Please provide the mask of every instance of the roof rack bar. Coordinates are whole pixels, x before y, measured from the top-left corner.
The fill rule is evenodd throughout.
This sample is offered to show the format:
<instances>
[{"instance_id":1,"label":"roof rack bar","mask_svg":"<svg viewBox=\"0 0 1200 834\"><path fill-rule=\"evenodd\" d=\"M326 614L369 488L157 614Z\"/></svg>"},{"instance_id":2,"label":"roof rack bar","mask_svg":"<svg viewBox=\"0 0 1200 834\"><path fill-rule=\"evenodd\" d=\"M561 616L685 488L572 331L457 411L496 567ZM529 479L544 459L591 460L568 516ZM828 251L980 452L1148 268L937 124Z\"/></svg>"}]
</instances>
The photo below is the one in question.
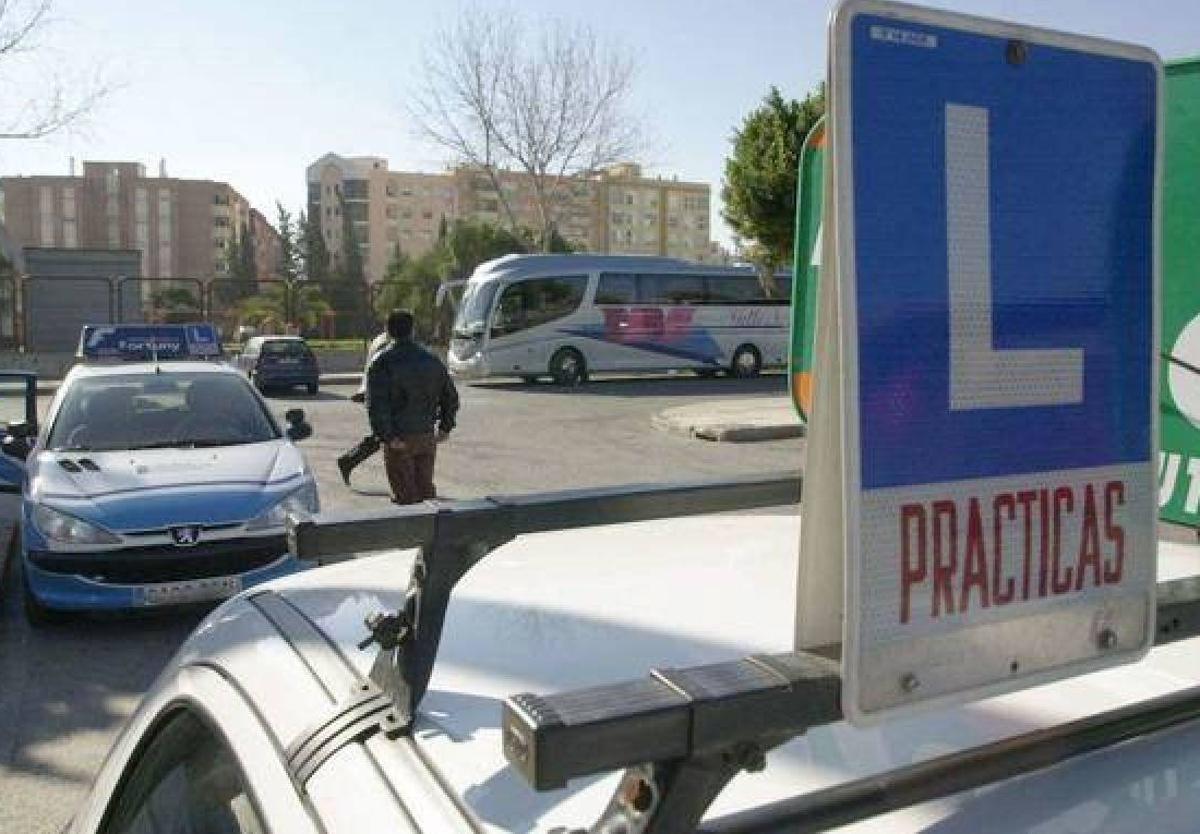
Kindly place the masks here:
<instances>
[{"instance_id":1,"label":"roof rack bar","mask_svg":"<svg viewBox=\"0 0 1200 834\"><path fill-rule=\"evenodd\" d=\"M841 719L839 664L826 658L804 653L753 656L730 662L683 669L655 670L648 678L545 696L520 694L506 700L502 721L504 750L506 757L537 791L564 787L569 779L652 761L683 758L724 749L745 742L757 742L762 737L791 737L811 727Z\"/></svg>"},{"instance_id":2,"label":"roof rack bar","mask_svg":"<svg viewBox=\"0 0 1200 834\"><path fill-rule=\"evenodd\" d=\"M358 553L416 547L422 549L411 570L404 609L392 613L378 612L367 621L369 636L362 648L376 642L379 648L370 677L391 696L405 724L409 724L426 689L436 656L450 595L461 577L490 553L520 534L794 504L800 500L801 478L795 473L717 481L688 482L679 484L621 486L450 502L429 502L386 512L321 514L311 518L288 520L289 549L298 558L328 564L352 558Z\"/></svg>"},{"instance_id":3,"label":"roof rack bar","mask_svg":"<svg viewBox=\"0 0 1200 834\"><path fill-rule=\"evenodd\" d=\"M557 789L573 778L627 768L617 790L593 832L622 829L632 834L665 834L692 830L724 784L741 770L761 767L766 750L815 727L841 720L839 664L814 653L788 653L680 670L654 671L648 678L544 696L522 693L506 700L502 720L503 751L514 768L537 790ZM756 809L728 818L728 832L822 830L1039 768L1070 755L1077 755L1200 716L1200 687L1041 731L1035 732ZM1159 583L1156 645L1200 636L1200 576Z\"/></svg>"},{"instance_id":4,"label":"roof rack bar","mask_svg":"<svg viewBox=\"0 0 1200 834\"><path fill-rule=\"evenodd\" d=\"M301 559L315 561L322 565L333 564L354 559L361 554L373 551L415 548L427 543L433 538L435 513L427 504L394 507L391 512L369 511L344 511L318 514L310 518L292 520L288 526L289 551Z\"/></svg>"},{"instance_id":5,"label":"roof rack bar","mask_svg":"<svg viewBox=\"0 0 1200 834\"><path fill-rule=\"evenodd\" d=\"M706 834L755 834L785 830L794 834L825 831L891 811L944 797L1045 768L1051 765L1200 718L1200 686L1183 690L1058 726L1039 730L823 790L769 804L705 823L698 829Z\"/></svg>"},{"instance_id":6,"label":"roof rack bar","mask_svg":"<svg viewBox=\"0 0 1200 834\"><path fill-rule=\"evenodd\" d=\"M345 560L358 553L419 546L430 543L434 534L434 518L440 513L468 507L475 513L492 510L488 525L503 514L512 536L530 533L795 504L800 501L801 479L795 472L770 475L666 484L630 485L519 495L496 496L463 502L430 502L380 511L323 513L289 524L289 550L299 558L326 564Z\"/></svg>"}]
</instances>

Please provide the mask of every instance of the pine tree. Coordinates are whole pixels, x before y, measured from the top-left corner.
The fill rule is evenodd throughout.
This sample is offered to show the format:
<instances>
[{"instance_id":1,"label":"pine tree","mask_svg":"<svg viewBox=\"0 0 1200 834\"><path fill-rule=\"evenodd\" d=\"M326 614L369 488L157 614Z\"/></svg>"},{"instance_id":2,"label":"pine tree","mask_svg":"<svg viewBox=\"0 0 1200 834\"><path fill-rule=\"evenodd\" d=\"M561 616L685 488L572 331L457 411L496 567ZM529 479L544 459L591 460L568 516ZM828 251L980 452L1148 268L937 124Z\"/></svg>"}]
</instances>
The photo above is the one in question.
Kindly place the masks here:
<instances>
[{"instance_id":1,"label":"pine tree","mask_svg":"<svg viewBox=\"0 0 1200 834\"><path fill-rule=\"evenodd\" d=\"M319 217L306 217L301 211L297 225L301 231L301 245L302 277L306 280L324 285L329 280L331 273L331 260L320 223Z\"/></svg>"},{"instance_id":2,"label":"pine tree","mask_svg":"<svg viewBox=\"0 0 1200 834\"><path fill-rule=\"evenodd\" d=\"M239 256L239 279L245 286L253 291L257 291L258 271L256 241L247 224L243 224L240 231L238 252Z\"/></svg>"},{"instance_id":3,"label":"pine tree","mask_svg":"<svg viewBox=\"0 0 1200 834\"><path fill-rule=\"evenodd\" d=\"M278 230L280 241L280 256L278 266L279 277L286 281L295 281L301 276L301 242L297 240L298 230L293 224L292 216L282 204L277 201ZM300 221L303 223L303 214Z\"/></svg>"},{"instance_id":4,"label":"pine tree","mask_svg":"<svg viewBox=\"0 0 1200 834\"><path fill-rule=\"evenodd\" d=\"M760 106L749 114L734 135L732 152L726 161L722 197L724 203L723 216L737 235L754 243L754 259L767 277L777 268L792 261L800 149L807 134L825 111L825 91L822 85L800 101L785 99L777 88L772 87ZM765 281L765 286L773 289L773 282Z\"/></svg>"}]
</instances>

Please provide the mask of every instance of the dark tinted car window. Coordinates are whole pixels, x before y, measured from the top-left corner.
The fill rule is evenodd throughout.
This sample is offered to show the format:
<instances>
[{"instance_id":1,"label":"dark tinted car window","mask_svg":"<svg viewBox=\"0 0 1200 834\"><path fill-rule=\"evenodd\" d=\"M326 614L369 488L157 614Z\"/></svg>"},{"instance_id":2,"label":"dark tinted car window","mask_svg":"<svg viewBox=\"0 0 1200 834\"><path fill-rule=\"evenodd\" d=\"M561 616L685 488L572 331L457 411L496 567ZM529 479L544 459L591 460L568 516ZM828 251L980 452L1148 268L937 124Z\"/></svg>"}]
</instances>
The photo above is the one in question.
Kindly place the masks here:
<instances>
[{"instance_id":1,"label":"dark tinted car window","mask_svg":"<svg viewBox=\"0 0 1200 834\"><path fill-rule=\"evenodd\" d=\"M262 834L266 829L251 798L245 778L232 754L217 736L192 714L185 711L170 719L133 761L109 807L101 834Z\"/></svg>"},{"instance_id":2,"label":"dark tinted car window","mask_svg":"<svg viewBox=\"0 0 1200 834\"><path fill-rule=\"evenodd\" d=\"M311 356L311 350L305 342L297 340L277 340L264 342L262 346L262 354L272 356L299 357L306 357Z\"/></svg>"}]
</instances>

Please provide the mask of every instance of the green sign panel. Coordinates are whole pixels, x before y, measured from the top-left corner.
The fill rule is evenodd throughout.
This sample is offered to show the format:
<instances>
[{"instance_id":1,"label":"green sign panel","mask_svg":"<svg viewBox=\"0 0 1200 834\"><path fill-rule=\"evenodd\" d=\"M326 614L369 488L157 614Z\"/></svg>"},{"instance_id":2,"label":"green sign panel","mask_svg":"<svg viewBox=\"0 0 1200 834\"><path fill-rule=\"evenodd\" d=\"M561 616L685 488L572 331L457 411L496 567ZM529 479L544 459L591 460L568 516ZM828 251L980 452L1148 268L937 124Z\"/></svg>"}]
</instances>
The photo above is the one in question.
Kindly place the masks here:
<instances>
[{"instance_id":1,"label":"green sign panel","mask_svg":"<svg viewBox=\"0 0 1200 834\"><path fill-rule=\"evenodd\" d=\"M823 116L806 137L802 147L799 166L793 285L793 296L790 365L790 379L792 399L801 418L807 422L811 413L813 384L812 371L814 356L817 301L820 264L822 205L826 146L825 120Z\"/></svg>"},{"instance_id":2,"label":"green sign panel","mask_svg":"<svg viewBox=\"0 0 1200 834\"><path fill-rule=\"evenodd\" d=\"M1166 65L1166 114L1162 236L1162 282L1160 398L1161 430L1159 516L1164 520L1200 527L1200 58Z\"/></svg>"}]
</instances>

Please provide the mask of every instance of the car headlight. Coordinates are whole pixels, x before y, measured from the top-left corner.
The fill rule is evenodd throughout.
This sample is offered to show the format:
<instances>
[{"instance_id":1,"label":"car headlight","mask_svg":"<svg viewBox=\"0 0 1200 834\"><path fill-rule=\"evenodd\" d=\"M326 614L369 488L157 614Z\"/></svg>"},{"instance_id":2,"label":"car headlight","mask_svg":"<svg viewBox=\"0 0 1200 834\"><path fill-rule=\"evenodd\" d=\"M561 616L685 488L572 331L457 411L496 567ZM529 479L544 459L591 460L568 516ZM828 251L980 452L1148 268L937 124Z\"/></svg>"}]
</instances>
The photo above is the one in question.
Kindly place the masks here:
<instances>
[{"instance_id":1,"label":"car headlight","mask_svg":"<svg viewBox=\"0 0 1200 834\"><path fill-rule=\"evenodd\" d=\"M247 522L246 530L258 530L284 527L289 516L306 516L319 512L319 500L315 482L310 481L282 498L258 516Z\"/></svg>"},{"instance_id":2,"label":"car headlight","mask_svg":"<svg viewBox=\"0 0 1200 834\"><path fill-rule=\"evenodd\" d=\"M33 521L40 532L48 539L54 542L79 545L94 544L120 544L120 538L112 533L98 526L63 512L38 504L33 510Z\"/></svg>"}]
</instances>

